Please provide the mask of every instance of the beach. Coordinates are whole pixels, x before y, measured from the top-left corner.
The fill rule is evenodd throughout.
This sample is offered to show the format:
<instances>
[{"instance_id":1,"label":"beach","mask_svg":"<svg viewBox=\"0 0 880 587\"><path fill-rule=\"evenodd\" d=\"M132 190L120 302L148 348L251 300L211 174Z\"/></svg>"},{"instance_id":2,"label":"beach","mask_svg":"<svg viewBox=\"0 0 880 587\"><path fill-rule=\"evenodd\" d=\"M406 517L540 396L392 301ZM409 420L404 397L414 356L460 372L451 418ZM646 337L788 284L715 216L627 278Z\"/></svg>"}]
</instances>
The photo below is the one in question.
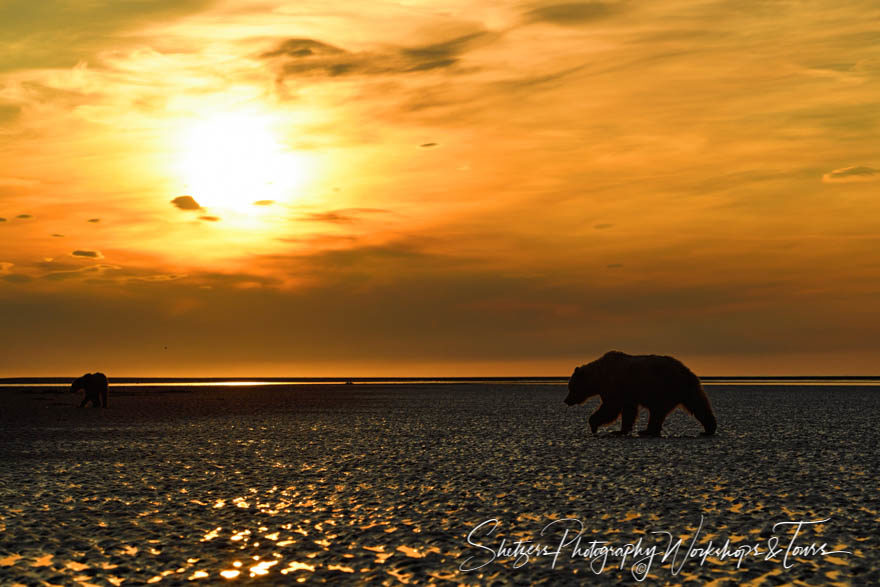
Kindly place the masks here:
<instances>
[{"instance_id":1,"label":"beach","mask_svg":"<svg viewBox=\"0 0 880 587\"><path fill-rule=\"evenodd\" d=\"M114 585L237 582L280 582L530 584L786 584L879 584L876 414L880 412L880 386L749 385L705 386L719 423L718 435L701 438L699 422L679 409L666 420L663 438L611 437L619 422L591 436L586 420L599 402L565 406L566 385L504 383L305 385L129 388L112 384L108 409L77 408L80 398L56 388L0 389L0 583ZM636 429L643 428L648 415L643 411Z\"/></svg>"}]
</instances>

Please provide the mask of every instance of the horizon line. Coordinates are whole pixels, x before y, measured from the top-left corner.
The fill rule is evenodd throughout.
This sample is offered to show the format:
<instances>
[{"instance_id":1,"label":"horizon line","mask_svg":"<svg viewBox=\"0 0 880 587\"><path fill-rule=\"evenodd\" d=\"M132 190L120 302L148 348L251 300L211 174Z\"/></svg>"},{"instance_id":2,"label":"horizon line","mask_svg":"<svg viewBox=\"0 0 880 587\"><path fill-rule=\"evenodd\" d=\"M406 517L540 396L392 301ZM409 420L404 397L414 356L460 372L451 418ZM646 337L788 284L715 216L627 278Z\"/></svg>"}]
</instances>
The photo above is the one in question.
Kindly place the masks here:
<instances>
[{"instance_id":1,"label":"horizon line","mask_svg":"<svg viewBox=\"0 0 880 587\"><path fill-rule=\"evenodd\" d=\"M350 381L369 382L380 382L389 381L404 382L427 381L450 381L454 382L475 381L513 381L526 380L549 381L563 381L569 379L570 375L534 376L527 375L519 376L427 376L296 376L290 377L240 376L172 377L138 376L108 377L110 381L119 384L153 383L228 382L344 382ZM759 380L880 380L880 375L708 375L697 377L704 381L732 380L736 381ZM0 377L0 384L66 383L80 376L46 376Z\"/></svg>"}]
</instances>

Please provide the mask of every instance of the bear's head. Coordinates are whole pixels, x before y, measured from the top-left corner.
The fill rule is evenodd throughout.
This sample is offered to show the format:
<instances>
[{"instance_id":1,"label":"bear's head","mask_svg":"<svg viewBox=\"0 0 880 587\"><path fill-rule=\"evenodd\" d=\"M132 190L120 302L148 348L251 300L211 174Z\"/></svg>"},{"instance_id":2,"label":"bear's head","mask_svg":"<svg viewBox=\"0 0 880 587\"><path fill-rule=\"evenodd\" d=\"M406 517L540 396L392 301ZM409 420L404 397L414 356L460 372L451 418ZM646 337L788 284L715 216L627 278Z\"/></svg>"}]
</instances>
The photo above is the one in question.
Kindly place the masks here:
<instances>
[{"instance_id":1,"label":"bear's head","mask_svg":"<svg viewBox=\"0 0 880 587\"><path fill-rule=\"evenodd\" d=\"M569 392L564 401L569 406L583 403L590 397L599 393L598 385L595 385L594 378L596 366L594 363L584 365L576 368L569 380L568 387Z\"/></svg>"},{"instance_id":2,"label":"bear's head","mask_svg":"<svg viewBox=\"0 0 880 587\"><path fill-rule=\"evenodd\" d=\"M75 379L72 383L69 391L72 393L81 392L86 386L86 380L89 374Z\"/></svg>"}]
</instances>

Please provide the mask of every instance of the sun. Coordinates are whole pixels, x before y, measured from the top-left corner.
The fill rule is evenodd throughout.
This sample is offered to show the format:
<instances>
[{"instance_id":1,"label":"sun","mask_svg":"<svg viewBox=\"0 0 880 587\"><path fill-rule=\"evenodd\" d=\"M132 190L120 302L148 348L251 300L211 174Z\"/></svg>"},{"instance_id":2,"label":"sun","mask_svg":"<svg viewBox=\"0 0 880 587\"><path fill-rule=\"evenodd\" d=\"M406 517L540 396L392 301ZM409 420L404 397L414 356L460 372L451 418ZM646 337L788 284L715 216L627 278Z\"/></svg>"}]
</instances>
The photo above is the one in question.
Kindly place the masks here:
<instances>
[{"instance_id":1,"label":"sun","mask_svg":"<svg viewBox=\"0 0 880 587\"><path fill-rule=\"evenodd\" d=\"M287 201L296 196L296 191L306 179L307 167L302 157L286 148L276 135L274 119L269 115L251 112L224 112L201 118L184 126L179 142L180 152L178 159L179 174L187 192L207 210L250 212L259 208L254 202Z\"/></svg>"}]
</instances>

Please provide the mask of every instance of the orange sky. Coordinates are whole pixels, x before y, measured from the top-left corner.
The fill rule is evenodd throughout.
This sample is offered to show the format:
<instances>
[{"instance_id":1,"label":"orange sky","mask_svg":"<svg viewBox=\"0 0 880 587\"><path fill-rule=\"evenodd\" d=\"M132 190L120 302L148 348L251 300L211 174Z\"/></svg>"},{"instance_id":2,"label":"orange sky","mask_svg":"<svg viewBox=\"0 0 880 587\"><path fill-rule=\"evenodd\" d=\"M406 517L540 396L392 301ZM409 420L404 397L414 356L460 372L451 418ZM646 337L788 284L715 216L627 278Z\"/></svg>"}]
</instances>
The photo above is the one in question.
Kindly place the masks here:
<instances>
[{"instance_id":1,"label":"orange sky","mask_svg":"<svg viewBox=\"0 0 880 587\"><path fill-rule=\"evenodd\" d=\"M5 341L0 376L73 374L100 369L112 375L562 375L609 349L677 355L700 374L879 374L880 338L880 107L880 6L875 2L707 1L611 2L390 2L239 0L154 0L135 3L8 0L0 6L0 314Z\"/></svg>"}]
</instances>

